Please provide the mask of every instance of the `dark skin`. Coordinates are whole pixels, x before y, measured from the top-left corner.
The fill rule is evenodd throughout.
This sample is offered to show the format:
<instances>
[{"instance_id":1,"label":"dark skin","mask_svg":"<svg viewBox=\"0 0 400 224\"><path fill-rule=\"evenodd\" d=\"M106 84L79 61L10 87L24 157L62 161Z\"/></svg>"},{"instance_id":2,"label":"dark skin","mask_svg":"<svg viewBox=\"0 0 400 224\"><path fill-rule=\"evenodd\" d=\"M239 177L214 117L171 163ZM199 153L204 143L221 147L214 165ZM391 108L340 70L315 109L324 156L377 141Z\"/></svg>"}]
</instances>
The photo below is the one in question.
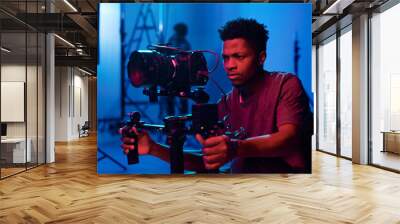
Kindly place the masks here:
<instances>
[{"instance_id":1,"label":"dark skin","mask_svg":"<svg viewBox=\"0 0 400 224\"><path fill-rule=\"evenodd\" d=\"M243 158L250 157L280 157L293 167L300 168L304 166L300 152L293 151L291 146L299 141L297 137L298 129L296 125L292 124L284 124L278 127L278 132L268 135L254 137L243 140L231 140L228 136L223 135L212 137L205 139L200 135L196 134L196 138L202 146L203 157L187 154L184 155L185 169L190 170L201 171L213 169L217 169L234 158L239 157ZM246 100L247 97L251 96L253 88L264 73L263 67L266 57L266 51L257 52L252 48L248 41L242 38L237 38L224 41L222 55L224 63L224 68L233 86L239 89L241 100ZM169 152L167 147L154 142L150 137L147 132L143 131L139 134L135 128L132 129L139 135L139 155L148 154L158 157L163 160L169 162ZM122 138L122 147L125 153L134 149L132 144L134 140L130 138ZM237 141L238 148L234 151L229 149L230 141Z\"/></svg>"}]
</instances>

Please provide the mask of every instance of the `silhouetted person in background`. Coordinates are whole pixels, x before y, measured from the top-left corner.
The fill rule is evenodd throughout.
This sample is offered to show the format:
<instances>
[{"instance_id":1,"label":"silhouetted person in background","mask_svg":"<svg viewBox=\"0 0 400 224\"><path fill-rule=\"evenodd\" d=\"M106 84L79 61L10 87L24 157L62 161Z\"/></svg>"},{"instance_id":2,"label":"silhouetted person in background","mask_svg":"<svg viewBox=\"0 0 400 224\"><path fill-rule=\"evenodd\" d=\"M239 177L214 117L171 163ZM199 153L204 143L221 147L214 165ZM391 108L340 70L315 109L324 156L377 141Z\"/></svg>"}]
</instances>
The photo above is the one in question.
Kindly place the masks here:
<instances>
[{"instance_id":1,"label":"silhouetted person in background","mask_svg":"<svg viewBox=\"0 0 400 224\"><path fill-rule=\"evenodd\" d=\"M170 46L182 49L183 50L190 50L191 48L190 43L187 41L186 36L188 32L188 28L186 24L182 23L177 23L174 27L174 29L175 33L169 39L167 45Z\"/></svg>"}]
</instances>

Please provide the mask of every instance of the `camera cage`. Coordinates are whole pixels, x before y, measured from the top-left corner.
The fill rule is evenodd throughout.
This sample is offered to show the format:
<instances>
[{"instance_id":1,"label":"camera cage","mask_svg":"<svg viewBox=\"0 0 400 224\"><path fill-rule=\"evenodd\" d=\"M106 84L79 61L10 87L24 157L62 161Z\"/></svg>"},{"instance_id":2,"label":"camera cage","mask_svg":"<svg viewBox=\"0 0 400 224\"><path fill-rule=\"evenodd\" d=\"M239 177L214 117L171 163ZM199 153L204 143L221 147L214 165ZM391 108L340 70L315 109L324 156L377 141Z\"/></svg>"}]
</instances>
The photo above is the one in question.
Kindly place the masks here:
<instances>
[{"instance_id":1,"label":"camera cage","mask_svg":"<svg viewBox=\"0 0 400 224\"><path fill-rule=\"evenodd\" d=\"M175 58L179 55L184 55L190 58L187 61L191 62L190 56L207 51L185 51L181 49L168 46L158 45L148 45L147 49L156 52L166 57L170 58L173 65L174 71L171 79L166 85L162 86L154 84L149 87L145 87L143 90L143 94L149 97L150 102L158 102L158 96L173 96L190 99L197 103L207 103L209 99L209 95L204 91L204 87L208 81L208 75L209 71L206 73L199 71L197 72L201 79L196 81L198 85L193 85L192 80L188 80L184 83L180 82L178 86L175 79L174 79L177 73L178 65L179 61ZM205 60L203 65L207 66Z\"/></svg>"}]
</instances>

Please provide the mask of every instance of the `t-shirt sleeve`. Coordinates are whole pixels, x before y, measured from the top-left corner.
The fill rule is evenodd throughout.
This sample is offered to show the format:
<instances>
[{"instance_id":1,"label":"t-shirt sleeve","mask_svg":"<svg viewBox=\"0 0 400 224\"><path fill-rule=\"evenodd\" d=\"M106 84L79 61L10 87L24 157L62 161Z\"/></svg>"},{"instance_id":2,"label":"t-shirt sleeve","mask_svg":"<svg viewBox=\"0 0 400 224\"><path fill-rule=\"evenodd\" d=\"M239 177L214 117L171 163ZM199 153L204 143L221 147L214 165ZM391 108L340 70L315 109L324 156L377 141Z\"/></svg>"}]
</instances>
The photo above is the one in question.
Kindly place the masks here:
<instances>
[{"instance_id":1,"label":"t-shirt sleeve","mask_svg":"<svg viewBox=\"0 0 400 224\"><path fill-rule=\"evenodd\" d=\"M288 124L288 123L297 125L299 127L303 125L305 121L308 110L309 105L308 104L308 98L303 88L300 80L294 75L290 75L288 79L283 82L279 98L277 109L277 125L278 127L284 124Z\"/></svg>"}]
</instances>

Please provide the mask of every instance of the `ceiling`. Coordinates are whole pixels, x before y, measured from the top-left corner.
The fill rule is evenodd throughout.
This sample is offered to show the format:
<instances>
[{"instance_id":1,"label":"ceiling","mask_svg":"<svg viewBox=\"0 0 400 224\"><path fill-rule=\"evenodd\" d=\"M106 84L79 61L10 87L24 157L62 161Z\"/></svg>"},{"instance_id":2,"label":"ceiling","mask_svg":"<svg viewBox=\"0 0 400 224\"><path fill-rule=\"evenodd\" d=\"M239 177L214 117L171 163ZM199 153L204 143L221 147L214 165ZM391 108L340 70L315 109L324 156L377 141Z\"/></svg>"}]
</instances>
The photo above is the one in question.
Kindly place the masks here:
<instances>
[{"instance_id":1,"label":"ceiling","mask_svg":"<svg viewBox=\"0 0 400 224\"><path fill-rule=\"evenodd\" d=\"M339 30L351 24L353 17L356 17L363 13L372 12L390 0L321 0L313 2L313 15L312 28L313 44L316 44L330 36L335 33L339 28Z\"/></svg>"},{"instance_id":2,"label":"ceiling","mask_svg":"<svg viewBox=\"0 0 400 224\"><path fill-rule=\"evenodd\" d=\"M47 0L47 7L45 0L24 1L12 0L0 0L0 24L2 32L1 41L2 45L13 51L6 56L10 60L16 60L19 58L34 58L35 53L43 48L43 43L37 41L36 32L55 32L60 38L55 38L56 65L82 66L96 72L97 62L97 41L98 37L97 28L97 8L100 0ZM311 2L313 6L312 28L313 36L313 42L315 43L337 31L338 24L345 26L347 21L351 23L351 17L379 6L388 0L290 0L286 1L270 0L254 0L250 2ZM130 1L103 0L100 2L128 2ZM70 44L67 43L61 39L67 40ZM149 2L151 1L145 0L141 2ZM40 35L39 40L44 39Z\"/></svg>"},{"instance_id":3,"label":"ceiling","mask_svg":"<svg viewBox=\"0 0 400 224\"><path fill-rule=\"evenodd\" d=\"M51 32L59 35L55 39L55 43L56 65L71 66L78 66L95 72L97 65L97 8L98 0L47 0L47 6L45 0L24 1L12 0L0 0L0 26L2 31L1 40L1 45L12 51L8 53L2 51L3 61L16 62L25 62L37 57L37 51L44 50L44 35L38 35L44 32ZM62 40L66 40L69 44Z\"/></svg>"}]
</instances>

